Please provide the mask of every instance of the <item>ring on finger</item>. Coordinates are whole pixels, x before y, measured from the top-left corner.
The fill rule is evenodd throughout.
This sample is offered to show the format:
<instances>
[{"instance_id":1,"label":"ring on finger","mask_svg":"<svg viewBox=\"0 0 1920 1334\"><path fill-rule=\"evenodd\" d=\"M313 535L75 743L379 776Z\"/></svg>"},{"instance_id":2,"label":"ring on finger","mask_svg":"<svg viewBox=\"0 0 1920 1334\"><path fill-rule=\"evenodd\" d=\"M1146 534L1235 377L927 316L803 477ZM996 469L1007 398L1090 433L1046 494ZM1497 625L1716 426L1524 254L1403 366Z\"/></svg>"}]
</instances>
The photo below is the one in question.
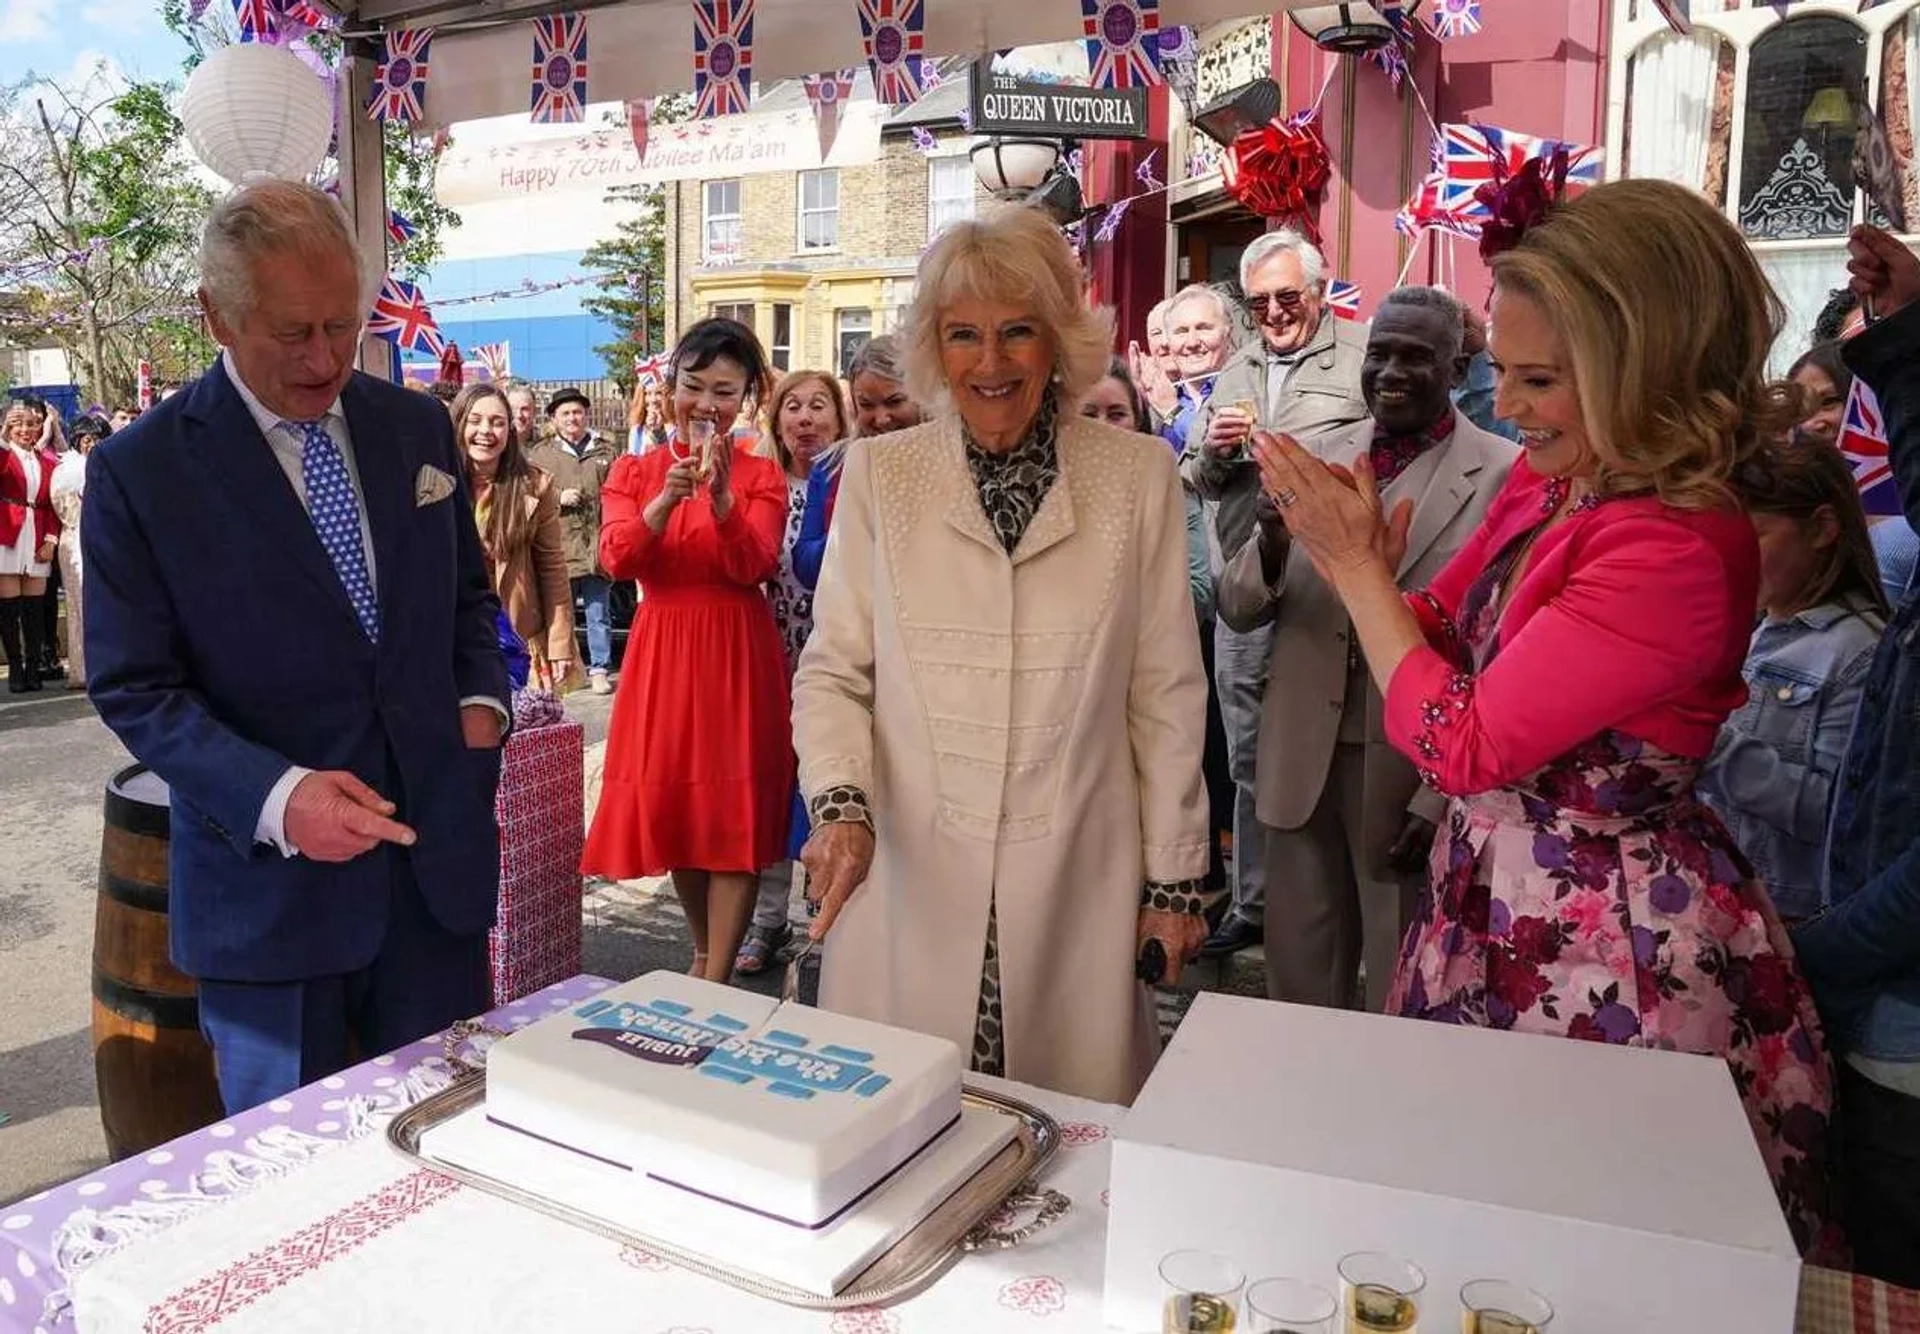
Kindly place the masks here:
<instances>
[{"instance_id":1,"label":"ring on finger","mask_svg":"<svg viewBox=\"0 0 1920 1334\"><path fill-rule=\"evenodd\" d=\"M1292 507L1299 499L1297 492L1290 488L1281 488L1275 495L1275 501L1283 509Z\"/></svg>"}]
</instances>

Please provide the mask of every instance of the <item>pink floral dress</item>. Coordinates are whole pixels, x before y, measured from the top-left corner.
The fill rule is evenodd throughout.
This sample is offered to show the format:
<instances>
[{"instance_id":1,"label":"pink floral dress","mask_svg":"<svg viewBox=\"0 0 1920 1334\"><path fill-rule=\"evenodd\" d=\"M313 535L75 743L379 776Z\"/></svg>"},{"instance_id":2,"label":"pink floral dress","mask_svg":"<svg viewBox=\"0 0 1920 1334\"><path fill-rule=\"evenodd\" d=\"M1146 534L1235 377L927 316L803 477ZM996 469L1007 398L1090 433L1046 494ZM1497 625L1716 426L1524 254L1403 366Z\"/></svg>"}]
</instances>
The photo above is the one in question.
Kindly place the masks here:
<instances>
[{"instance_id":1,"label":"pink floral dress","mask_svg":"<svg viewBox=\"0 0 1920 1334\"><path fill-rule=\"evenodd\" d=\"M1403 948L1387 1010L1410 1017L1725 1057L1801 1252L1828 1260L1842 1254L1828 1220L1826 1141L1831 1101L1830 1070L1816 1014L1779 920L1719 820L1693 796L1698 764L1609 729L1512 785L1454 800ZM1528 542L1522 533L1491 563L1463 598L1458 619L1463 671L1482 672L1499 652L1499 590Z\"/></svg>"}]
</instances>

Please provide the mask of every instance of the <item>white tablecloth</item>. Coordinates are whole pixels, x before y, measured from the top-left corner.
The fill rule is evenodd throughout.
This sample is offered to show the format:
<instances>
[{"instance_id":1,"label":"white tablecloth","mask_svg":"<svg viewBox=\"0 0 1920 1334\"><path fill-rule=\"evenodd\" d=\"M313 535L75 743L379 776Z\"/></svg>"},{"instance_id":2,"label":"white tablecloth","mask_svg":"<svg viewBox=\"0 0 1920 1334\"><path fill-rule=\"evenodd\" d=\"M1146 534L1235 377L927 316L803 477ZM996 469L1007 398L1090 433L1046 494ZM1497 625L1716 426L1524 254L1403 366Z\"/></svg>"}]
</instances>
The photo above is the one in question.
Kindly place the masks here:
<instances>
[{"instance_id":1,"label":"white tablecloth","mask_svg":"<svg viewBox=\"0 0 1920 1334\"><path fill-rule=\"evenodd\" d=\"M1063 1123L1065 1141L1044 1181L1074 1199L1074 1212L1018 1249L967 1257L924 1294L884 1311L806 1312L764 1301L417 1168L375 1136L348 1144L302 1170L92 1264L72 1282L73 1309L82 1334L328 1334L348 1330L570 1331L574 1334L755 1334L782 1329L854 1334L993 1329L1099 1330L1110 1137L1124 1110L1000 1081L982 1083L1043 1106Z\"/></svg>"}]
</instances>

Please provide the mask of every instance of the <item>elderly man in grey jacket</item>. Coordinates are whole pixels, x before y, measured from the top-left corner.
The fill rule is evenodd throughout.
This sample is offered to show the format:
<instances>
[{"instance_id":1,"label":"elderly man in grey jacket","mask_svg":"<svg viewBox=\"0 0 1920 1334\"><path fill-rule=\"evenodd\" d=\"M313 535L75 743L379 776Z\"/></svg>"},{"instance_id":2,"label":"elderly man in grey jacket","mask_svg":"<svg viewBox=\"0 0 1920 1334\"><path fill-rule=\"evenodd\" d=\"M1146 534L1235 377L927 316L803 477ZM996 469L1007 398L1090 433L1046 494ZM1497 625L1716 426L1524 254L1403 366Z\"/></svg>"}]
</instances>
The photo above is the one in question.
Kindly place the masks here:
<instances>
[{"instance_id":1,"label":"elderly man in grey jacket","mask_svg":"<svg viewBox=\"0 0 1920 1334\"><path fill-rule=\"evenodd\" d=\"M1188 429L1184 475L1213 513L1220 549L1229 555L1241 548L1253 530L1259 471L1245 447L1256 427L1310 439L1367 417L1360 389L1360 366L1366 342L1366 326L1337 319L1325 304L1326 266L1320 251L1297 232L1282 229L1259 236L1241 256L1240 280L1248 312L1260 336L1229 358ZM1254 754L1273 634L1269 625L1242 634L1223 622L1215 628L1215 679L1237 797L1234 823L1235 861L1233 907L1202 951L1202 957L1221 957L1260 940L1265 889L1254 790Z\"/></svg>"},{"instance_id":2,"label":"elderly man in grey jacket","mask_svg":"<svg viewBox=\"0 0 1920 1334\"><path fill-rule=\"evenodd\" d=\"M1385 739L1381 695L1371 682L1342 602L1286 536L1284 491L1277 501L1257 493L1253 527L1219 582L1220 616L1241 631L1266 626L1273 632L1272 656L1255 760L1257 815L1264 828L1267 890L1265 932L1269 995L1274 999L1327 1006L1349 1006L1364 957L1368 1009L1382 1008L1408 914L1445 801L1418 781L1414 766ZM1405 503L1413 508L1399 579L1408 590L1425 586L1477 528L1513 466L1517 447L1474 426L1452 405L1451 392L1465 374L1464 313L1457 300L1435 288L1403 288L1388 294L1372 325L1359 376L1370 418L1307 445L1327 462L1348 465L1368 457L1390 513Z\"/></svg>"}]
</instances>

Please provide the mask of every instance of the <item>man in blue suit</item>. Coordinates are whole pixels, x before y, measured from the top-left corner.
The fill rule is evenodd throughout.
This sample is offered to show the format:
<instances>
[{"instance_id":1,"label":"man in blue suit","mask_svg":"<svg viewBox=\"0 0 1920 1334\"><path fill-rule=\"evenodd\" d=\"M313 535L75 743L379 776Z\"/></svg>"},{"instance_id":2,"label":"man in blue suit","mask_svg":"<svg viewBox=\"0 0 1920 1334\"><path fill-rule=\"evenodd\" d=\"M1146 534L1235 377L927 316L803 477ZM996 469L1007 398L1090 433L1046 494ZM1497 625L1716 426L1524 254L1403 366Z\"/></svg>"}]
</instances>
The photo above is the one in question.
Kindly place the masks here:
<instances>
[{"instance_id":1,"label":"man in blue suit","mask_svg":"<svg viewBox=\"0 0 1920 1334\"><path fill-rule=\"evenodd\" d=\"M206 374L95 450L83 515L90 693L104 721L171 788L171 952L176 966L198 980L202 1026L215 1050L223 1101L233 1113L345 1067L351 1051L384 1052L488 1005L486 934L495 917L499 855L494 803L509 693L488 578L447 413L439 402L353 371L369 291L346 216L336 201L304 184L265 182L240 190L216 207L202 240L200 301L224 355Z\"/></svg>"}]
</instances>

